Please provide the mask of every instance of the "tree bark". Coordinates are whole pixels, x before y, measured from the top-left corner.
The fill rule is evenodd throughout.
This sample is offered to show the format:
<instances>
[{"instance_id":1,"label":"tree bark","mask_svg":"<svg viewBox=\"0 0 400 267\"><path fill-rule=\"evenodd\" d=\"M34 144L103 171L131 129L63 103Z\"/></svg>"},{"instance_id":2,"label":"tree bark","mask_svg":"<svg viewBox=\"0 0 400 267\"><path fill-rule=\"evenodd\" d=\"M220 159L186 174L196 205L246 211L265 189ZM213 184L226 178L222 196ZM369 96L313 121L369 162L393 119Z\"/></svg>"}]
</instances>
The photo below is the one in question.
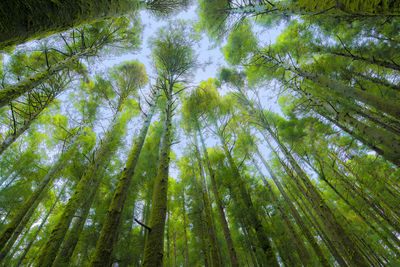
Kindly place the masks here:
<instances>
[{"instance_id":1,"label":"tree bark","mask_svg":"<svg viewBox=\"0 0 400 267\"><path fill-rule=\"evenodd\" d=\"M113 132L117 129L120 122L118 118L124 102L126 98L124 99L120 99L118 107L113 119L109 127L103 142L101 143L96 151L96 156L76 186L74 191L63 211L57 223L53 229L47 242L38 259L38 266L47 267L51 267L67 232L74 215L81 204L88 200L88 196L87 192L90 191L90 187L95 183L98 178L98 171L104 167L106 163L108 163L113 151L115 151L116 147L111 147L115 142Z\"/></svg>"},{"instance_id":2,"label":"tree bark","mask_svg":"<svg viewBox=\"0 0 400 267\"><path fill-rule=\"evenodd\" d=\"M25 248L17 263L16 267L19 267L22 263L33 244L36 240L37 237L41 230L44 226L49 216L50 216L59 200L64 193L65 188L67 184L65 183L59 193L56 199L53 203L46 215L42 220L42 221L39 226L32 238L31 240Z\"/></svg>"},{"instance_id":3,"label":"tree bark","mask_svg":"<svg viewBox=\"0 0 400 267\"><path fill-rule=\"evenodd\" d=\"M395 101L388 99L384 99L378 96L361 90L350 86L345 85L330 78L319 74L313 73L303 70L299 68L287 67L287 69L309 80L340 94L345 97L349 97L356 100L360 101L375 108L380 111L384 112L396 118L400 118L400 105Z\"/></svg>"},{"instance_id":4,"label":"tree bark","mask_svg":"<svg viewBox=\"0 0 400 267\"><path fill-rule=\"evenodd\" d=\"M36 208L48 187L48 185L52 183L56 176L65 166L67 162L67 156L68 152L75 142L80 133L80 129L77 134L72 139L67 147L56 162L53 165L41 182L40 184L27 200L26 200L22 206L14 216L10 223L7 225L0 236L0 250L2 250L12 235L27 213L31 209L36 209Z\"/></svg>"},{"instance_id":5,"label":"tree bark","mask_svg":"<svg viewBox=\"0 0 400 267\"><path fill-rule=\"evenodd\" d=\"M223 137L219 133L219 136L225 155L228 159L229 165L234 174L236 182L232 191L232 197L236 197L236 201L238 204L243 203L244 207L248 212L244 215L245 223L254 228L256 232L257 244L264 254L265 258L260 261L264 263L268 266L279 266L275 253L272 247L267 233L263 226L253 205L251 198L246 189L245 183L239 171L229 150ZM233 195L238 194L237 196ZM234 192L239 191L236 193Z\"/></svg>"},{"instance_id":6,"label":"tree bark","mask_svg":"<svg viewBox=\"0 0 400 267\"><path fill-rule=\"evenodd\" d=\"M298 253L300 260L304 266L310 266L314 264L312 257L310 253L306 247L302 239L295 229L289 217L286 213L272 188L268 181L265 178L263 173L262 173L254 159L252 157L253 164L261 176L263 181L275 204L277 209L283 220L286 224L288 232L289 232L294 240L294 244ZM269 167L266 162L263 162L267 169L271 177L274 176L273 180L279 183L275 175ZM320 250L323 260L321 262L322 265L328 267L330 266L328 262ZM262 156L259 152L256 146L256 150L260 157ZM305 228L304 225L301 225L300 228L301 229ZM312 242L316 243L314 239L312 237ZM306 231L310 234L308 230ZM318 245L318 249L320 249ZM263 161L265 160L262 158Z\"/></svg>"},{"instance_id":7,"label":"tree bark","mask_svg":"<svg viewBox=\"0 0 400 267\"><path fill-rule=\"evenodd\" d=\"M163 262L164 234L165 223L167 208L168 177L169 169L171 140L172 122L173 107L172 96L172 84L168 90L167 101L167 106L165 112L165 117L163 129L163 134L160 146L159 155L159 160L157 170L157 174L154 181L154 186L149 226L152 230L147 233L143 258L143 267L157 267L162 266Z\"/></svg>"},{"instance_id":8,"label":"tree bark","mask_svg":"<svg viewBox=\"0 0 400 267\"><path fill-rule=\"evenodd\" d=\"M0 91L0 108L6 105L20 96L28 92L32 91L35 87L39 85L61 71L68 68L72 63L79 60L79 59L95 53L96 49L90 47L80 52L75 53L61 61L54 64L45 70L25 79L17 84L9 86Z\"/></svg>"},{"instance_id":9,"label":"tree bark","mask_svg":"<svg viewBox=\"0 0 400 267\"><path fill-rule=\"evenodd\" d=\"M197 136L194 136L195 142L195 147L200 176L199 183L202 188L200 188L203 200L205 213L206 223L206 228L207 228L210 245L211 255L211 266L222 266L220 255L218 249L218 245L216 232L212 214L212 207L210 201L209 196L206 190L204 172L201 160L200 152L198 147Z\"/></svg>"},{"instance_id":10,"label":"tree bark","mask_svg":"<svg viewBox=\"0 0 400 267\"><path fill-rule=\"evenodd\" d=\"M230 260L232 267L238 267L239 263L234 244L231 235L228 223L227 223L225 214L222 201L218 191L218 187L215 180L215 173L211 165L203 136L199 125L197 125L197 132L200 138L201 146L202 146L203 154L205 158L209 175L211 182L213 193L216 201L219 218L227 245L229 252Z\"/></svg>"},{"instance_id":11,"label":"tree bark","mask_svg":"<svg viewBox=\"0 0 400 267\"><path fill-rule=\"evenodd\" d=\"M99 266L110 262L112 252L115 241L115 233L117 232L120 225L120 220L124 207L131 183L140 154L142 148L155 110L159 92L156 92L153 97L149 112L144 121L138 137L134 142L134 145L131 150L124 169L121 175L113 196L112 201L108 209L106 218L103 225L101 233L96 245L96 249L92 258L90 266Z\"/></svg>"},{"instance_id":12,"label":"tree bark","mask_svg":"<svg viewBox=\"0 0 400 267\"><path fill-rule=\"evenodd\" d=\"M114 1L100 0L95 2L82 0L76 0L64 2L56 1L49 1L45 2L38 0L27 1L19 0L6 0L1 2L0 7L0 14L2 19L0 21L0 51L9 46L17 45L35 39L40 39L52 34L62 32L84 24L88 24L97 21L119 16L137 10L139 6L139 1L135 0L122 0Z\"/></svg>"}]
</instances>

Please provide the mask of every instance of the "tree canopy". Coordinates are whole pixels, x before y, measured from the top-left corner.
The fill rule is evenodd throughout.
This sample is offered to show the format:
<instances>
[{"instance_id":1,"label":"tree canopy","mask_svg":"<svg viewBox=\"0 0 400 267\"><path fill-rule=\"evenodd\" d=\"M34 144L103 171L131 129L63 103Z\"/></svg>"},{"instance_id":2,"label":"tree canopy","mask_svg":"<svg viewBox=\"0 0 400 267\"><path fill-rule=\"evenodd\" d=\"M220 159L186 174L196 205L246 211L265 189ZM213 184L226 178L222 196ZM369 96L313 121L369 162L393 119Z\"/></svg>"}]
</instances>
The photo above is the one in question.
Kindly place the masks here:
<instances>
[{"instance_id":1,"label":"tree canopy","mask_svg":"<svg viewBox=\"0 0 400 267\"><path fill-rule=\"evenodd\" d=\"M400 257L400 6L398 0L349 1L277 0L191 0L133 0L97 1L4 0L0 7L0 266L212 266L398 266Z\"/></svg>"}]
</instances>

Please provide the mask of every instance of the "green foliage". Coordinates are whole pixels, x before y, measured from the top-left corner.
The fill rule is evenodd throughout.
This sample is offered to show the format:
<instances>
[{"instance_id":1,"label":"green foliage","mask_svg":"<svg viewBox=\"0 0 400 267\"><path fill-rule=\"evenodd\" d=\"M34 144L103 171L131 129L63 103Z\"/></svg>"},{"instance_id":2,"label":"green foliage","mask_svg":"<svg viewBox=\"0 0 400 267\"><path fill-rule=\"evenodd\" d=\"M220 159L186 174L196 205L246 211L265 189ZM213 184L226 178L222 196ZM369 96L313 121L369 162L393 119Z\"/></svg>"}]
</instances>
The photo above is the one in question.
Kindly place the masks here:
<instances>
[{"instance_id":1,"label":"green foliage","mask_svg":"<svg viewBox=\"0 0 400 267\"><path fill-rule=\"evenodd\" d=\"M225 56L226 61L232 65L236 65L247 62L249 54L250 54L257 49L257 41L252 31L251 25L249 21L245 20L232 31L229 36L227 40L227 45L223 48L223 52Z\"/></svg>"}]
</instances>

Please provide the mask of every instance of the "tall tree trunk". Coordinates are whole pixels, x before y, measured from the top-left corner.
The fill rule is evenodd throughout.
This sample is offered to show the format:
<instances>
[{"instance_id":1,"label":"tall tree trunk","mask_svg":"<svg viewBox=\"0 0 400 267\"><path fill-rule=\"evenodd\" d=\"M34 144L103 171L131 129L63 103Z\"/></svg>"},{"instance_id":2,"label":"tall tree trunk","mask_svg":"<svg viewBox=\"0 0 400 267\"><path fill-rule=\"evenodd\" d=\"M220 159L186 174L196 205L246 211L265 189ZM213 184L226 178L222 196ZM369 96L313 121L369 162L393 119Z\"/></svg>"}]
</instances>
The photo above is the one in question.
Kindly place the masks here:
<instances>
[{"instance_id":1,"label":"tall tree trunk","mask_svg":"<svg viewBox=\"0 0 400 267\"><path fill-rule=\"evenodd\" d=\"M207 240L204 232L205 230L204 222L203 218L204 204L201 198L200 197L202 193L198 186L198 182L196 178L197 177L196 175L194 165L192 168L193 172L195 195L196 194L193 198L200 206L197 212L199 214L199 218L198 223L199 221L200 232L201 246L204 258L204 265L205 267L209 267L210 266L209 261L209 255L208 251Z\"/></svg>"},{"instance_id":2,"label":"tall tree trunk","mask_svg":"<svg viewBox=\"0 0 400 267\"><path fill-rule=\"evenodd\" d=\"M394 70L400 71L400 65L399 65L394 62L389 62L381 59L377 59L373 57L371 58L366 57L352 53L350 55L350 52L346 53L337 49L321 47L322 51L334 55L344 57L370 64L383 67Z\"/></svg>"},{"instance_id":3,"label":"tall tree trunk","mask_svg":"<svg viewBox=\"0 0 400 267\"><path fill-rule=\"evenodd\" d=\"M350 73L352 73L352 75L356 77L360 77L364 79L372 82L379 85L382 85L396 91L399 91L400 93L400 86L395 84L394 84L388 80L382 77L375 77L371 74L367 75L359 72L351 71L350 69ZM348 68L342 71L346 71L349 72Z\"/></svg>"},{"instance_id":4,"label":"tall tree trunk","mask_svg":"<svg viewBox=\"0 0 400 267\"><path fill-rule=\"evenodd\" d=\"M116 148L111 146L115 140L114 132L120 123L119 116L121 109L126 98L124 99L120 99L118 107L113 119L109 127L103 142L99 146L95 153L94 159L76 186L74 192L68 201L58 221L53 229L47 242L38 259L38 266L48 267L52 266L61 245L68 230L74 215L81 204L88 200L88 196L87 192L89 192L91 187L99 178L98 171L103 168L109 160Z\"/></svg>"},{"instance_id":5,"label":"tall tree trunk","mask_svg":"<svg viewBox=\"0 0 400 267\"><path fill-rule=\"evenodd\" d=\"M253 164L256 168L258 172L261 176L265 186L267 189L275 205L285 224L287 232L291 235L291 237L294 241L294 245L299 256L301 263L305 266L310 266L314 264L312 257L310 253L306 247L303 240L297 232L289 217L283 207L268 181L266 179L263 173L262 173L254 159L252 157ZM325 265L321 262L325 267L330 265ZM270 173L271 176L274 175Z\"/></svg>"},{"instance_id":6,"label":"tall tree trunk","mask_svg":"<svg viewBox=\"0 0 400 267\"><path fill-rule=\"evenodd\" d=\"M34 222L31 222L26 229L24 233L20 238L17 244L12 251L8 257L6 257L4 261L2 266L10 266L10 262L13 258L15 254L18 250L20 250L21 245L23 241L24 241L26 236L27 236L30 231L31 227L33 226ZM10 250L11 252L11 248L10 246Z\"/></svg>"},{"instance_id":7,"label":"tall tree trunk","mask_svg":"<svg viewBox=\"0 0 400 267\"><path fill-rule=\"evenodd\" d=\"M70 65L80 59L96 53L96 48L90 47L80 52L75 53L60 61L54 64L48 68L15 84L7 87L0 91L0 108L6 105L20 96L28 92L30 92L36 87L60 72L70 67Z\"/></svg>"},{"instance_id":8,"label":"tall tree trunk","mask_svg":"<svg viewBox=\"0 0 400 267\"><path fill-rule=\"evenodd\" d=\"M20 127L11 133L4 139L0 145L0 155L11 145L24 133L26 132L26 131L37 118L46 107L50 104L52 100L50 100L50 101L46 103L46 105L42 108L36 111L34 114L30 115L30 117L28 121L24 122L24 124Z\"/></svg>"},{"instance_id":9,"label":"tall tree trunk","mask_svg":"<svg viewBox=\"0 0 400 267\"><path fill-rule=\"evenodd\" d=\"M213 194L216 201L219 218L227 245L229 252L230 260L232 267L238 267L239 263L235 248L233 242L230 231L229 226L227 222L221 198L219 194L218 187L215 180L215 173L211 165L205 143L199 124L197 126L197 132L200 138L201 146L202 146L203 154L205 158L209 175L211 182ZM196 149L198 149L197 147L196 145Z\"/></svg>"},{"instance_id":10,"label":"tall tree trunk","mask_svg":"<svg viewBox=\"0 0 400 267\"><path fill-rule=\"evenodd\" d=\"M289 208L293 217L300 228L305 237L312 247L318 258L321 264L326 267L331 266L319 245L315 239L313 235L305 224L300 215L294 206L284 190L280 182L277 178L267 162L262 155L258 148L255 144L256 153L260 158L274 182Z\"/></svg>"},{"instance_id":11,"label":"tall tree trunk","mask_svg":"<svg viewBox=\"0 0 400 267\"><path fill-rule=\"evenodd\" d=\"M318 191L312 183L306 173L303 171L287 148L269 127L268 123L264 121L263 125L265 125L268 132L273 138L297 174L299 176L293 175L292 178L296 180L299 178L304 184L307 190L307 197L314 209L322 220L336 244L337 242L339 248L348 262L360 266L368 266L368 264L357 249L354 243L345 231L343 227L339 224L335 215L323 199ZM271 149L274 148L270 145ZM265 140L269 142L267 138Z\"/></svg>"},{"instance_id":12,"label":"tall tree trunk","mask_svg":"<svg viewBox=\"0 0 400 267\"><path fill-rule=\"evenodd\" d=\"M261 261L268 266L279 266L275 253L272 247L266 230L262 224L253 204L250 196L246 188L245 183L239 171L229 150L223 137L224 136L219 135L220 140L224 151L229 163L229 165L234 174L235 179L236 183L232 191L233 193L232 198L236 189L238 193L237 200L238 204L243 203L243 208L248 210L244 215L245 223L254 228L256 232L257 244L263 252L265 258Z\"/></svg>"},{"instance_id":13,"label":"tall tree trunk","mask_svg":"<svg viewBox=\"0 0 400 267\"><path fill-rule=\"evenodd\" d=\"M387 199L377 190L371 185L363 179L352 169L336 155L330 152L328 152L328 156L334 160L335 160L340 163L340 165L346 169L359 183L361 185L369 190L368 194L370 195L372 194L375 198L379 200L379 202L378 202L382 207L387 206L385 207L391 211L385 211L385 213L389 214L394 213L397 221L400 217L399 203L395 206L387 201Z\"/></svg>"},{"instance_id":14,"label":"tall tree trunk","mask_svg":"<svg viewBox=\"0 0 400 267\"><path fill-rule=\"evenodd\" d=\"M182 203L183 215L182 213L183 221L184 230L185 248L185 261L186 267L190 267L189 252L189 248L187 232L187 225L186 216L186 212L185 203L186 205L185 196L185 192L183 191L182 199Z\"/></svg>"},{"instance_id":15,"label":"tall tree trunk","mask_svg":"<svg viewBox=\"0 0 400 267\"><path fill-rule=\"evenodd\" d=\"M360 101L375 108L380 111L384 112L396 118L400 118L400 109L399 104L395 101L388 99L384 99L379 96L370 93L357 88L345 85L328 77L318 74L309 72L299 68L287 67L287 69L309 80L340 94L345 97L349 97L355 100Z\"/></svg>"},{"instance_id":16,"label":"tall tree trunk","mask_svg":"<svg viewBox=\"0 0 400 267\"><path fill-rule=\"evenodd\" d=\"M101 233L96 245L96 249L93 257L92 258L90 266L100 266L110 262L112 252L115 241L115 234L118 230L120 224L120 220L129 190L131 182L140 154L142 148L155 110L159 92L154 93L150 109L143 123L142 127L136 140L135 140L124 169L119 178L119 181L116 188L103 225Z\"/></svg>"},{"instance_id":17,"label":"tall tree trunk","mask_svg":"<svg viewBox=\"0 0 400 267\"><path fill-rule=\"evenodd\" d=\"M36 240L38 235L44 226L49 216L50 216L59 200L64 193L67 183L65 183L59 193L56 199L53 203L46 215L42 220L42 221L36 231L31 240L25 248L24 251L20 257L16 266L17 267L19 267L22 263L30 249Z\"/></svg>"},{"instance_id":18,"label":"tall tree trunk","mask_svg":"<svg viewBox=\"0 0 400 267\"><path fill-rule=\"evenodd\" d=\"M20 236L20 235L26 227L28 225L32 225L33 221L29 224L33 215L35 212L38 205L39 204L35 205L34 205L24 217L16 229L6 245L1 251L0 256L0 261L3 261L9 252L11 251L14 244Z\"/></svg>"},{"instance_id":19,"label":"tall tree trunk","mask_svg":"<svg viewBox=\"0 0 400 267\"><path fill-rule=\"evenodd\" d=\"M157 170L157 174L154 181L154 186L149 226L151 230L147 234L143 259L143 267L155 267L162 266L163 262L164 234L165 223L167 208L168 176L169 172L170 152L171 143L172 121L173 110L172 93L173 83L168 90L167 100L167 104L163 129L163 134L160 146L159 155L159 160Z\"/></svg>"},{"instance_id":20,"label":"tall tree trunk","mask_svg":"<svg viewBox=\"0 0 400 267\"><path fill-rule=\"evenodd\" d=\"M100 0L93 3L85 1L76 0L65 2L54 1L45 2L38 0L27 1L17 0L7 0L0 3L0 13L2 18L0 21L0 51L9 46L17 45L26 42L30 40L42 38L52 34L62 32L78 26L113 17L116 17L137 10L139 6L139 1L135 0L124 0L112 1Z\"/></svg>"},{"instance_id":21,"label":"tall tree trunk","mask_svg":"<svg viewBox=\"0 0 400 267\"><path fill-rule=\"evenodd\" d=\"M205 180L204 173L199 152L197 140L197 135L194 136L195 142L195 147L200 176L199 183L204 205L204 208L206 220L206 226L208 234L210 244L211 256L211 266L222 266L220 255L218 249L218 245L216 232L212 214L212 207L210 201L209 196L206 190Z\"/></svg>"},{"instance_id":22,"label":"tall tree trunk","mask_svg":"<svg viewBox=\"0 0 400 267\"><path fill-rule=\"evenodd\" d=\"M52 183L58 173L64 168L67 163L68 159L68 153L78 137L80 133L81 129L80 129L72 139L67 147L56 162L53 165L34 192L31 195L24 203L14 216L10 223L7 225L0 236L0 250L2 250L12 235L27 213L31 209L36 209L36 208L48 187L48 185Z\"/></svg>"},{"instance_id":23,"label":"tall tree trunk","mask_svg":"<svg viewBox=\"0 0 400 267\"><path fill-rule=\"evenodd\" d=\"M58 267L63 266L69 266L70 262L70 259L72 256L79 239L81 233L88 216L90 209L98 191L102 178L101 176L90 189L90 192L88 192L88 198L81 206L80 210L80 214L78 218L74 223L65 239L59 252L53 264L53 265Z\"/></svg>"},{"instance_id":24,"label":"tall tree trunk","mask_svg":"<svg viewBox=\"0 0 400 267\"><path fill-rule=\"evenodd\" d=\"M297 206L301 211L305 218L308 219L310 225L312 225L316 230L318 234L321 238L330 252L341 267L345 267L349 266L336 247L334 243L329 236L327 232L309 208L308 209L309 205L306 204L301 194L297 194L297 198L288 188L290 187L284 184L283 184L287 190L291 197L293 199ZM298 199L302 202L300 203Z\"/></svg>"},{"instance_id":25,"label":"tall tree trunk","mask_svg":"<svg viewBox=\"0 0 400 267\"><path fill-rule=\"evenodd\" d=\"M311 163L307 162L310 167L314 169L318 174L320 179L324 181L346 204L359 216L363 219L364 223L366 223L382 240L385 244L391 250L400 257L400 251L394 247L394 246L382 232L378 230L366 216L356 207L342 194L338 191L336 187L327 179L322 169L319 172ZM380 221L373 213L369 213L369 217L373 218L373 219L383 230L384 226L382 226ZM400 246L400 241L392 232L391 237L395 243L396 242L397 246ZM352 197L354 197L355 196L351 193Z\"/></svg>"}]
</instances>

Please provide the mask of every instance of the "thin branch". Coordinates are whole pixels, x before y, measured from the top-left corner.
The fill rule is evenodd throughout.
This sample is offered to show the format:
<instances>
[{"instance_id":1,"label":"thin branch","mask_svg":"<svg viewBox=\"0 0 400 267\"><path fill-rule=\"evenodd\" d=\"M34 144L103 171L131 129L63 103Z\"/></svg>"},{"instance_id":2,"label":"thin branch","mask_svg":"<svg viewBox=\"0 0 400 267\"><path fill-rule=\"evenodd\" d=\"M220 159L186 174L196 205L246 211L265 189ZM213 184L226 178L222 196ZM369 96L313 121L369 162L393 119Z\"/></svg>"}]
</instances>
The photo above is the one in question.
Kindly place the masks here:
<instances>
[{"instance_id":1,"label":"thin branch","mask_svg":"<svg viewBox=\"0 0 400 267\"><path fill-rule=\"evenodd\" d=\"M146 228L150 233L152 229L143 223L138 220L134 217L134 221L145 228Z\"/></svg>"}]
</instances>

